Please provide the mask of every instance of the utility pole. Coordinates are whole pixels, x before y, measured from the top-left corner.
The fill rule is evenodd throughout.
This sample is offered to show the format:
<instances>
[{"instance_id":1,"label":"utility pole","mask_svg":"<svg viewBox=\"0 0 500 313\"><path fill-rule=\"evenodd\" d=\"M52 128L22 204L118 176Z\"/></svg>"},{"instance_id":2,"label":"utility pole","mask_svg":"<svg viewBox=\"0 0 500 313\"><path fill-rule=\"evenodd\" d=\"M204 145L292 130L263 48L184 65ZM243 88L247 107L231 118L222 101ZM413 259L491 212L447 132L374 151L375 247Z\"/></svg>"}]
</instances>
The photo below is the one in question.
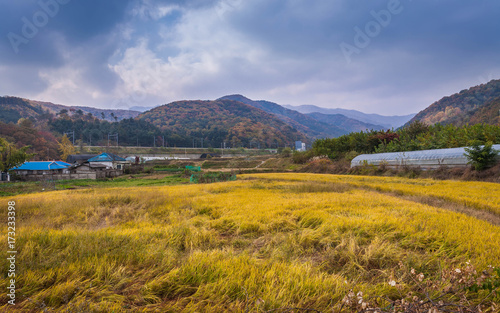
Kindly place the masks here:
<instances>
[{"instance_id":1,"label":"utility pole","mask_svg":"<svg viewBox=\"0 0 500 313\"><path fill-rule=\"evenodd\" d=\"M116 146L120 145L119 144L118 139L118 133L112 134L108 133L108 145L109 147L110 138L114 138L112 137L116 138Z\"/></svg>"},{"instance_id":2,"label":"utility pole","mask_svg":"<svg viewBox=\"0 0 500 313\"><path fill-rule=\"evenodd\" d=\"M66 132L63 134L67 135L71 134L72 136L72 142L73 146L75 142L75 137L74 130Z\"/></svg>"},{"instance_id":3,"label":"utility pole","mask_svg":"<svg viewBox=\"0 0 500 313\"><path fill-rule=\"evenodd\" d=\"M165 146L165 140L163 135L162 137L162 142L164 148Z\"/></svg>"}]
</instances>

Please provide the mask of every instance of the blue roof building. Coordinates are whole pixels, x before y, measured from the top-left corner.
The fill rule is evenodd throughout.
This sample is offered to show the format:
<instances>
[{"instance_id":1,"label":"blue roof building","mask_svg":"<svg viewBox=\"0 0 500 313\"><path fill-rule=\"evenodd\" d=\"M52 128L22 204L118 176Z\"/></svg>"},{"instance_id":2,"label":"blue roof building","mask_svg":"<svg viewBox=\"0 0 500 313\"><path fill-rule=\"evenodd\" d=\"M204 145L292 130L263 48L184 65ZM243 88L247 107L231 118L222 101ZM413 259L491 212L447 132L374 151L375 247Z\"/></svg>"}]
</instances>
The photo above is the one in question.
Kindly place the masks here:
<instances>
[{"instance_id":1,"label":"blue roof building","mask_svg":"<svg viewBox=\"0 0 500 313\"><path fill-rule=\"evenodd\" d=\"M117 161L122 162L126 162L127 160L116 155L111 153L101 153L101 154L91 158L86 161L91 162L112 162Z\"/></svg>"},{"instance_id":2,"label":"blue roof building","mask_svg":"<svg viewBox=\"0 0 500 313\"><path fill-rule=\"evenodd\" d=\"M63 179L59 177L70 175L70 170L71 164L61 161L34 161L30 162L26 162L19 166L12 169L16 174L20 180L32 180L37 181L50 179L48 180Z\"/></svg>"},{"instance_id":3,"label":"blue roof building","mask_svg":"<svg viewBox=\"0 0 500 313\"><path fill-rule=\"evenodd\" d=\"M12 170L19 171L40 171L57 170L70 168L71 164L61 161L32 161L30 162L26 162L23 164L19 166L12 169Z\"/></svg>"},{"instance_id":4,"label":"blue roof building","mask_svg":"<svg viewBox=\"0 0 500 313\"><path fill-rule=\"evenodd\" d=\"M125 165L130 163L129 161L123 158L111 153L101 153L101 154L87 160L88 163L92 165L98 164L106 166L107 168L111 168L119 170L123 170Z\"/></svg>"}]
</instances>

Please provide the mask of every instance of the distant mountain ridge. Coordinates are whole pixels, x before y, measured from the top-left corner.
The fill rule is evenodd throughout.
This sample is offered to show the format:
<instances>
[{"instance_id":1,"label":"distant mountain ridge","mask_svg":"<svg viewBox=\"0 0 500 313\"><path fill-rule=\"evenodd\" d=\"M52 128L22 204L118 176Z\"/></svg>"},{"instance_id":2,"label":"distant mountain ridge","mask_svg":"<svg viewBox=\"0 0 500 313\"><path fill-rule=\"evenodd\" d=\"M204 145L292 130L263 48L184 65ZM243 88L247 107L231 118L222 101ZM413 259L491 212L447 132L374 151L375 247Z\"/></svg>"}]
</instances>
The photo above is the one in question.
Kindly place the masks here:
<instances>
[{"instance_id":1,"label":"distant mountain ridge","mask_svg":"<svg viewBox=\"0 0 500 313\"><path fill-rule=\"evenodd\" d=\"M115 109L103 109L81 106L68 106L46 102L26 99L24 98L9 96L4 96L0 98L0 120L4 122L16 122L21 118L31 118L36 119L45 114L56 114L63 110L67 110L69 115L73 115L80 109L84 115L90 113L95 117L102 120L102 112L105 116L104 120L115 121L114 115L118 121L123 119L134 118L141 113L138 111Z\"/></svg>"},{"instance_id":2,"label":"distant mountain ridge","mask_svg":"<svg viewBox=\"0 0 500 313\"><path fill-rule=\"evenodd\" d=\"M220 98L217 100L231 100L241 102L274 115L282 121L307 135L312 138L336 137L344 134L343 130L335 126L331 126L325 123L320 122L312 118L295 111L283 107L275 103L263 100L257 101L252 100L240 95L229 95Z\"/></svg>"},{"instance_id":3,"label":"distant mountain ridge","mask_svg":"<svg viewBox=\"0 0 500 313\"><path fill-rule=\"evenodd\" d=\"M312 113L306 114L309 116L317 120L331 125L335 125L343 129L350 130L350 132L358 132L367 130L381 130L386 128L384 126L366 123L355 119L353 119L341 114L325 114L315 112L317 113Z\"/></svg>"},{"instance_id":4,"label":"distant mountain ridge","mask_svg":"<svg viewBox=\"0 0 500 313\"><path fill-rule=\"evenodd\" d=\"M254 101L241 95L235 94L237 95L230 95L219 98L220 99L228 99L245 103L275 115L284 122L313 138L337 137L351 132L374 128L379 129L384 128L381 126L373 125L354 120L332 116L322 116L318 118L290 109L275 103L263 100Z\"/></svg>"},{"instance_id":5,"label":"distant mountain ridge","mask_svg":"<svg viewBox=\"0 0 500 313\"><path fill-rule=\"evenodd\" d=\"M337 108L332 109L319 107L314 105L301 105L299 106L283 105L285 107L306 114L314 113L331 114L340 114L353 119L366 123L374 125L379 125L383 128L395 128L399 127L403 125L417 114L412 114L400 116L387 116L376 114L369 114L361 112L356 110L352 110Z\"/></svg>"},{"instance_id":6,"label":"distant mountain ridge","mask_svg":"<svg viewBox=\"0 0 500 313\"><path fill-rule=\"evenodd\" d=\"M427 124L434 124L438 123L445 124L452 124L459 126L469 123L493 123L498 122L499 111L497 110L500 97L500 80L491 80L490 82L466 89L452 95L444 97L438 101L435 102L428 107L417 114L409 123L418 120Z\"/></svg>"}]
</instances>

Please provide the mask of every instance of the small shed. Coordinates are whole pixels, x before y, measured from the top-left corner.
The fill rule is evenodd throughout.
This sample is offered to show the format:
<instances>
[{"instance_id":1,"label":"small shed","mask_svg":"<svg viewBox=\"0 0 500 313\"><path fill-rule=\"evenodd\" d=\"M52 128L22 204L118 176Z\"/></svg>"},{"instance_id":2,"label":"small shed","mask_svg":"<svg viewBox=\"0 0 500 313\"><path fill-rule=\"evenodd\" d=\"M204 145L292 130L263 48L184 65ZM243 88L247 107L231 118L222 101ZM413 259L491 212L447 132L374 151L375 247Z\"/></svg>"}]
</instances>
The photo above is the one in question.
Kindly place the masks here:
<instances>
[{"instance_id":1,"label":"small shed","mask_svg":"<svg viewBox=\"0 0 500 313\"><path fill-rule=\"evenodd\" d=\"M98 155L87 160L87 161L91 166L95 166L97 164L105 165L108 169L109 168L120 170L124 170L125 165L130 165L130 161L111 153L103 153L99 155Z\"/></svg>"}]
</instances>

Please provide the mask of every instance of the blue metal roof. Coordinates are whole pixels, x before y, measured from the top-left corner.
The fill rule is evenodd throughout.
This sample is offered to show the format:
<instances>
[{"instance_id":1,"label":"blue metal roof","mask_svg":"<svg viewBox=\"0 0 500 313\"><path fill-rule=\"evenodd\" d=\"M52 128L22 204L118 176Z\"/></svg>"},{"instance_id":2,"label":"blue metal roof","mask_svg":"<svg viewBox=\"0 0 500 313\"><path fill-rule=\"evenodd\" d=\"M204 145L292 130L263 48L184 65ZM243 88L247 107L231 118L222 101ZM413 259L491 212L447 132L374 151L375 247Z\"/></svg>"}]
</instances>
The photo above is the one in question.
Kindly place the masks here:
<instances>
[{"instance_id":1,"label":"blue metal roof","mask_svg":"<svg viewBox=\"0 0 500 313\"><path fill-rule=\"evenodd\" d=\"M88 159L88 162L106 162L121 161L125 161L127 160L116 155L109 153L103 153L101 154L96 156L92 158Z\"/></svg>"},{"instance_id":2,"label":"blue metal roof","mask_svg":"<svg viewBox=\"0 0 500 313\"><path fill-rule=\"evenodd\" d=\"M61 161L34 161L30 162L26 162L18 167L13 168L13 170L48 170L63 169L68 168L72 165L71 164Z\"/></svg>"}]
</instances>

